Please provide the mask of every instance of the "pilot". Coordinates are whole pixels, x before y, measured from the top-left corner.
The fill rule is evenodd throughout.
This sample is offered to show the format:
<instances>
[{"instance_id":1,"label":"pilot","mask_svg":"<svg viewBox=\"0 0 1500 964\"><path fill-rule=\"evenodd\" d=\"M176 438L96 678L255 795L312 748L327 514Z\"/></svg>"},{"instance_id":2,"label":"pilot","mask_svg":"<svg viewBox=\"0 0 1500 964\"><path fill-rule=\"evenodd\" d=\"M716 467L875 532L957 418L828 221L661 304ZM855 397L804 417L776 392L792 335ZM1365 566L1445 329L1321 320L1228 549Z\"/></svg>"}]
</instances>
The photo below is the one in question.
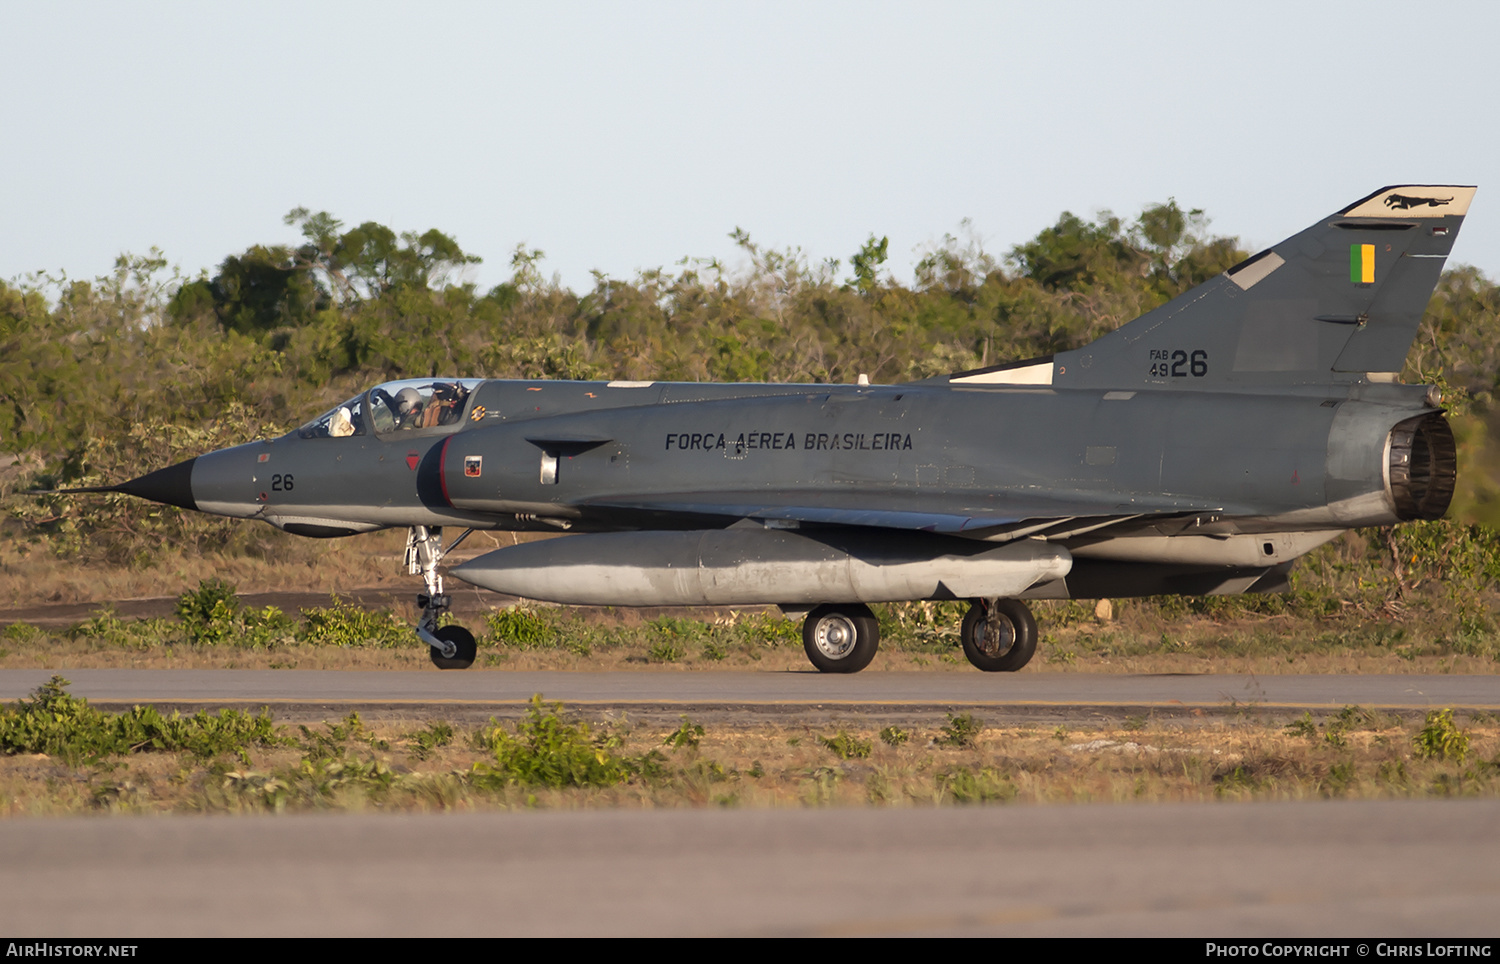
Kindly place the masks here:
<instances>
[{"instance_id":1,"label":"pilot","mask_svg":"<svg viewBox=\"0 0 1500 964\"><path fill-rule=\"evenodd\" d=\"M407 386L396 393L395 400L395 410L399 428L407 430L423 427L424 406L421 394L418 390Z\"/></svg>"}]
</instances>

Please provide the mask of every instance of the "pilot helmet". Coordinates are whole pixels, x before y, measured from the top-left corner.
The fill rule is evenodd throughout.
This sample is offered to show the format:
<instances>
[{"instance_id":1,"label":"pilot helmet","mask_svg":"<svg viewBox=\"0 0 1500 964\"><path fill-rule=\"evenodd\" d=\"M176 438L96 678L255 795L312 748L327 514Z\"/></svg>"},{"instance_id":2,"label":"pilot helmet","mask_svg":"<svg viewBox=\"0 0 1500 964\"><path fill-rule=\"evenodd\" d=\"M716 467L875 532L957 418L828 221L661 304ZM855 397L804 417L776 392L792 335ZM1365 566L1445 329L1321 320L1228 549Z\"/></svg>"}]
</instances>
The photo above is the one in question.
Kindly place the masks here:
<instances>
[{"instance_id":1,"label":"pilot helmet","mask_svg":"<svg viewBox=\"0 0 1500 964\"><path fill-rule=\"evenodd\" d=\"M413 388L407 387L400 390L395 397L397 415L404 417L410 414L422 404L422 398L420 392Z\"/></svg>"}]
</instances>

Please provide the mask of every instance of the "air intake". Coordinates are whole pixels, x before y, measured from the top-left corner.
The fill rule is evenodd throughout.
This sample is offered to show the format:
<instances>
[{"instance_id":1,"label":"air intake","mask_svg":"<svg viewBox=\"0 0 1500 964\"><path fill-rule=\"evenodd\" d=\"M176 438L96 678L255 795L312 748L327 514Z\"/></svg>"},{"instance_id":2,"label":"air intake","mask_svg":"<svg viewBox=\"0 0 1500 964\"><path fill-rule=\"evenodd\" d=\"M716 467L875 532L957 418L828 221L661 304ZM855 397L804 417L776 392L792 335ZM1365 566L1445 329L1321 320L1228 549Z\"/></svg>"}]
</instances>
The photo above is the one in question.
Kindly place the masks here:
<instances>
[{"instance_id":1,"label":"air intake","mask_svg":"<svg viewBox=\"0 0 1500 964\"><path fill-rule=\"evenodd\" d=\"M1453 435L1443 415L1437 411L1400 422L1391 432L1389 451L1389 487L1399 518L1404 521L1440 519L1451 502L1456 480L1456 447Z\"/></svg>"}]
</instances>

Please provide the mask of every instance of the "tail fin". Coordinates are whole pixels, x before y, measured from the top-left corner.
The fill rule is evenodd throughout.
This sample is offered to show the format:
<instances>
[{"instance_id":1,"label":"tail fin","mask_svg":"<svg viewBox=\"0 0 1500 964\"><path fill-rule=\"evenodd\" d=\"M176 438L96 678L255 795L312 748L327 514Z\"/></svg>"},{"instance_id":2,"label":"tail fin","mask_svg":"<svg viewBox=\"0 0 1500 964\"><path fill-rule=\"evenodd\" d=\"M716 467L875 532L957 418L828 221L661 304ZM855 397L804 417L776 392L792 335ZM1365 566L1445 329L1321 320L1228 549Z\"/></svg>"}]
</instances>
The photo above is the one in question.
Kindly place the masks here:
<instances>
[{"instance_id":1,"label":"tail fin","mask_svg":"<svg viewBox=\"0 0 1500 964\"><path fill-rule=\"evenodd\" d=\"M1038 384L1082 388L1161 388L1231 391L1280 385L1349 383L1371 373L1399 373L1474 193L1473 186L1404 185L1383 188L1082 348L1035 361L952 377L953 384Z\"/></svg>"}]
</instances>

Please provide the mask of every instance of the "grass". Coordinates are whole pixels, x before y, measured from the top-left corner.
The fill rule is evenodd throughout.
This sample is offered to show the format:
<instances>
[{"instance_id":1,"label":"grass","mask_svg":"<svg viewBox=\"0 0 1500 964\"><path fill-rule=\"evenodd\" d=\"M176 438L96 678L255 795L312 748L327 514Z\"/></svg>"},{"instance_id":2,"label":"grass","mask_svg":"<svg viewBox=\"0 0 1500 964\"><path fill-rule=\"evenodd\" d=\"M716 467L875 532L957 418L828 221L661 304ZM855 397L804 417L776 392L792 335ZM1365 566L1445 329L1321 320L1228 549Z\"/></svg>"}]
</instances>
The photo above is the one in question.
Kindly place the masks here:
<instances>
[{"instance_id":1,"label":"grass","mask_svg":"<svg viewBox=\"0 0 1500 964\"><path fill-rule=\"evenodd\" d=\"M1293 572L1293 592L1279 596L1125 599L1097 609L1090 601L1043 601L1033 604L1043 638L1027 673L1500 673L1500 593L1489 583L1491 564L1480 565L1446 543L1423 547L1449 530L1408 527L1398 531L1394 550L1436 562L1406 565L1401 575L1369 568L1369 555L1384 550L1357 532L1315 551ZM189 668L412 669L428 666L426 650L413 640L414 609L367 611L337 599L296 612L244 606L239 594L272 590L329 591L338 586L369 588L372 581L412 594L416 582L399 575L400 532L320 542L272 535L276 549L265 558L178 556L168 547L152 569L79 569L15 540L0 540L0 600L15 604L169 594L178 600L173 616L153 619L123 618L105 605L67 629L15 624L0 630L0 668ZM559 670L720 669L805 670L799 623L771 610L651 611L529 606L495 610L465 620L481 641L475 669ZM883 648L869 670L972 672L957 640L965 603L922 602L877 606ZM478 533L462 548L472 554L510 543L510 534Z\"/></svg>"},{"instance_id":2,"label":"grass","mask_svg":"<svg viewBox=\"0 0 1500 964\"><path fill-rule=\"evenodd\" d=\"M243 591L311 591L326 593L337 589L377 585L410 586L401 569L404 533L375 533L352 540L307 540L268 529L264 535L273 548L265 557L184 552L171 545L160 546L155 564L149 567L82 566L48 552L44 545L32 545L15 538L0 539L0 608L19 608L42 603L83 603L113 599L173 596L219 578Z\"/></svg>"},{"instance_id":3,"label":"grass","mask_svg":"<svg viewBox=\"0 0 1500 964\"><path fill-rule=\"evenodd\" d=\"M56 675L30 697L0 712L0 753L38 755L57 758L70 765L95 764L106 758L144 752L185 752L204 760L232 753L247 761L250 747L276 746L290 741L276 733L269 715L264 712L254 715L227 708L215 715L204 711L186 719L175 713L165 718L153 706L134 706L129 712L117 714L103 712L67 692L68 681Z\"/></svg>"},{"instance_id":4,"label":"grass","mask_svg":"<svg viewBox=\"0 0 1500 964\"><path fill-rule=\"evenodd\" d=\"M66 750L103 727L118 726L130 715L102 713L52 687L5 711L8 716L33 712L38 704L73 699L73 717L51 750L13 741L0 746L0 814L269 812L332 810L427 811L598 807L621 808L861 806L927 806L1027 803L1282 800L1332 798L1376 799L1500 795L1500 722L1485 714L1435 713L1420 721L1351 708L1322 718L1304 717L1312 733L1286 719L1152 722L1137 730L1111 724L1076 727L1064 733L1041 726L989 726L979 729L914 719L885 728L907 739L888 739L871 727L848 721L834 729L793 725L634 724L627 719L587 720L537 695L516 719L474 727L437 719L414 731L406 720L366 720L357 715L298 729L267 723L199 747L152 745L142 740L76 754ZM949 735L960 728L968 743L955 746Z\"/></svg>"},{"instance_id":5,"label":"grass","mask_svg":"<svg viewBox=\"0 0 1500 964\"><path fill-rule=\"evenodd\" d=\"M1117 616L1103 621L1079 603L1039 603L1036 608L1044 631L1039 653L1025 672L1382 673L1497 673L1500 666L1494 635L1476 624L1461 635L1428 627L1414 606L1403 620L1341 611L1319 619L1238 609L1214 615L1191 610L1164 615L1162 606L1126 600L1113 607ZM412 639L412 612L368 610L331 596L328 603L287 614L272 606L246 607L229 581L213 577L177 595L174 614L166 618L123 618L107 606L66 629L15 623L0 630L0 668L218 668L415 669L427 666L427 652ZM635 668L805 670L799 623L771 610L680 611L684 614L643 617L633 611L532 606L493 610L473 626L480 638L479 669L629 670ZM962 603L909 603L876 607L883 626L882 651L870 670L973 671L961 655L957 635Z\"/></svg>"},{"instance_id":6,"label":"grass","mask_svg":"<svg viewBox=\"0 0 1500 964\"><path fill-rule=\"evenodd\" d=\"M1044 638L1026 673L1284 673L1489 674L1500 672L1500 658L1425 628L1420 621L1365 623L1342 617L1319 621L1244 616L1215 619L1196 615L1176 617L1169 628L1141 617L1135 624L1081 623L1058 625L1039 612ZM328 604L286 614L273 607L232 609L223 601L196 624L177 618L124 618L107 607L67 628L15 623L0 629L0 668L217 668L416 669L428 665L426 650L412 638L414 611L368 610L334 599ZM539 607L498 611L469 625L480 639L475 669L613 671L643 669L784 671L806 669L799 624L774 612L734 612L643 620L628 611ZM883 635L881 652L867 671L973 672L957 644L938 637Z\"/></svg>"}]
</instances>

